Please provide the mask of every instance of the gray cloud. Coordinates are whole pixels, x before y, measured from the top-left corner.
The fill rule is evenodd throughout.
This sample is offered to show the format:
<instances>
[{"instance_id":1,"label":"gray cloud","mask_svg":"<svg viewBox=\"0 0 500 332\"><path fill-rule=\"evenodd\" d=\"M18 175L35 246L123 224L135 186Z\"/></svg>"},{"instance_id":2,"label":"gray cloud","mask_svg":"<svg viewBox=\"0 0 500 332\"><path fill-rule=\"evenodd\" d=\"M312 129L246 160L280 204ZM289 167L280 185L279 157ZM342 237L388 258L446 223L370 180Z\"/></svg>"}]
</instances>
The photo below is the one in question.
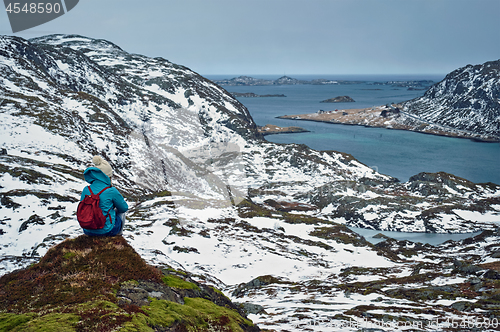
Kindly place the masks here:
<instances>
[{"instance_id":1,"label":"gray cloud","mask_svg":"<svg viewBox=\"0 0 500 332\"><path fill-rule=\"evenodd\" d=\"M470 63L479 63L500 58L500 21L497 17L500 10L500 0L348 0L257 0L247 1L225 0L146 0L85 0L65 15L38 28L43 36L42 30L60 33L76 33L91 37L108 39L130 52L163 57L171 61L185 65L202 74L331 74L445 73ZM1 20L0 31L9 31L7 20ZM36 28L27 31L25 37L30 38L36 35Z\"/></svg>"}]
</instances>

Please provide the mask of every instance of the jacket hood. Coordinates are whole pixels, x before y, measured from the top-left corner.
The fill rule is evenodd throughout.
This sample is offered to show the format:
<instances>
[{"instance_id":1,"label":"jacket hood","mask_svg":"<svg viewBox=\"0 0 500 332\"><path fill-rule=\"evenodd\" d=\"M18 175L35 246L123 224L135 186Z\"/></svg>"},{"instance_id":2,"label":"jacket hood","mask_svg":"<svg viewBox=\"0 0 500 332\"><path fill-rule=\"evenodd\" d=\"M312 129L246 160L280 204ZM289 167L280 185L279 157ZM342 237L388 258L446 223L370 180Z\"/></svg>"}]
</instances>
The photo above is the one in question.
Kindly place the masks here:
<instances>
[{"instance_id":1,"label":"jacket hood","mask_svg":"<svg viewBox=\"0 0 500 332\"><path fill-rule=\"evenodd\" d=\"M111 186L111 181L109 177L105 174L99 168L95 167L88 167L84 172L84 179L90 184L94 183L94 181L99 181L103 183L107 186Z\"/></svg>"}]
</instances>

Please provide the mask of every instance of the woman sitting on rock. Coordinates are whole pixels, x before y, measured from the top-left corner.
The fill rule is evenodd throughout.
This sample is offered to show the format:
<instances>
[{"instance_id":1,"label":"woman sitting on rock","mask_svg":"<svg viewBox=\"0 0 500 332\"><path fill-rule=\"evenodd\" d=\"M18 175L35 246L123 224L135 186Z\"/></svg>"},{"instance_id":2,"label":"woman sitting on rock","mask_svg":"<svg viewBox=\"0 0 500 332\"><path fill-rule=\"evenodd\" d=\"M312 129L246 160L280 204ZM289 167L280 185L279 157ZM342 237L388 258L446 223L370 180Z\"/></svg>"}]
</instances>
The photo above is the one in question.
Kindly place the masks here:
<instances>
[{"instance_id":1,"label":"woman sitting on rock","mask_svg":"<svg viewBox=\"0 0 500 332\"><path fill-rule=\"evenodd\" d=\"M123 197L115 187L111 187L111 178L113 173L111 165L99 156L93 156L93 162L96 167L89 167L84 172L84 179L90 184L84 188L81 195L82 202L86 197L99 194L99 206L102 213L106 220L103 227L98 229L82 227L85 234L91 236L110 236L121 235L125 219L125 213L129 208ZM76 213L79 218L80 226L81 224L79 212Z\"/></svg>"}]
</instances>

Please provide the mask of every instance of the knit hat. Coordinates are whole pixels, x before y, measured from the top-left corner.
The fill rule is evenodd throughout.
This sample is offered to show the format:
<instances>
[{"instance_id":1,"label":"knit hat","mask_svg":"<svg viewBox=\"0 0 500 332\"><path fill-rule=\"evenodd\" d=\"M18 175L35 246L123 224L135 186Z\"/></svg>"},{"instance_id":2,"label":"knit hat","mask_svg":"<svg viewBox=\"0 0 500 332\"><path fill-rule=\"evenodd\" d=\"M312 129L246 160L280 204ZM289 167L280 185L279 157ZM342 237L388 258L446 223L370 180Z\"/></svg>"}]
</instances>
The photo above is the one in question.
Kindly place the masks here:
<instances>
[{"instance_id":1,"label":"knit hat","mask_svg":"<svg viewBox=\"0 0 500 332\"><path fill-rule=\"evenodd\" d=\"M92 161L96 167L100 169L100 170L110 178L112 177L113 173L113 171L109 163L100 156L94 156L92 160Z\"/></svg>"}]
</instances>

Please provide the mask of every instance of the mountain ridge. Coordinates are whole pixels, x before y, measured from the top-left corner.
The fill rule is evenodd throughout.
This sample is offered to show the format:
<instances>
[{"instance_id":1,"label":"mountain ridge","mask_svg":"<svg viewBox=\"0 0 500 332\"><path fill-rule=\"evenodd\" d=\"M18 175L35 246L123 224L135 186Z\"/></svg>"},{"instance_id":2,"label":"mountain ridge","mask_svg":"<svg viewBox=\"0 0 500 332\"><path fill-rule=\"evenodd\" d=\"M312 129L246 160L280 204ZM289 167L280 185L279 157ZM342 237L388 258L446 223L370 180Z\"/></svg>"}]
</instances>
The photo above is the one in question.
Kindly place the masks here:
<instances>
[{"instance_id":1,"label":"mountain ridge","mask_svg":"<svg viewBox=\"0 0 500 332\"><path fill-rule=\"evenodd\" d=\"M441 82L437 83L427 90L423 96L403 103L403 108L409 113L417 116L425 121L486 136L490 135L500 140L500 60L495 60L476 65L469 65L455 70L447 75Z\"/></svg>"}]
</instances>

